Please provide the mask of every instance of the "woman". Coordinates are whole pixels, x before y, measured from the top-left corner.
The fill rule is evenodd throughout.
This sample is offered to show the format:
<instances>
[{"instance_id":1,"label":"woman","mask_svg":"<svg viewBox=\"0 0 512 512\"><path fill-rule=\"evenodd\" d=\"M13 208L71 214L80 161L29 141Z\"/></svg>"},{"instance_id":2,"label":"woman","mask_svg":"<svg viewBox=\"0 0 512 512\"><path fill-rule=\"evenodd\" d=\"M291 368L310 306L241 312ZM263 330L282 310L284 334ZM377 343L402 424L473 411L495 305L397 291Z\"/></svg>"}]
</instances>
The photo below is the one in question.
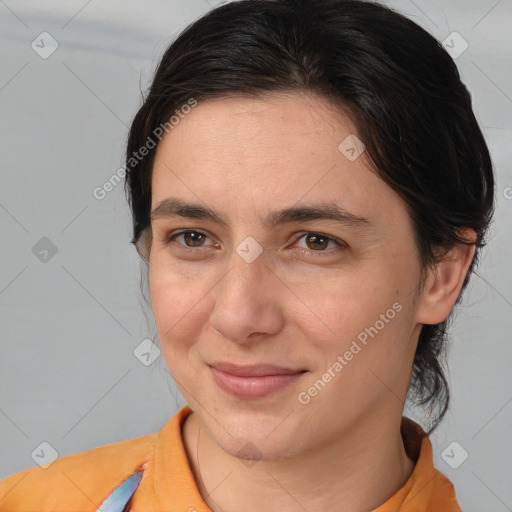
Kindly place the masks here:
<instances>
[{"instance_id":1,"label":"woman","mask_svg":"<svg viewBox=\"0 0 512 512\"><path fill-rule=\"evenodd\" d=\"M494 181L488 150L472 111L470 97L451 58L433 37L408 19L381 5L355 0L243 0L216 8L188 27L164 53L147 96L131 126L126 159L126 188L133 217L134 243L147 266L152 308L164 361L187 402L157 433L59 458L46 469L32 468L2 481L0 511L257 511L460 511L453 484L434 467L429 436L447 411L449 393L441 365L448 317L468 282L492 215ZM402 415L407 394L431 412L428 431Z\"/></svg>"}]
</instances>

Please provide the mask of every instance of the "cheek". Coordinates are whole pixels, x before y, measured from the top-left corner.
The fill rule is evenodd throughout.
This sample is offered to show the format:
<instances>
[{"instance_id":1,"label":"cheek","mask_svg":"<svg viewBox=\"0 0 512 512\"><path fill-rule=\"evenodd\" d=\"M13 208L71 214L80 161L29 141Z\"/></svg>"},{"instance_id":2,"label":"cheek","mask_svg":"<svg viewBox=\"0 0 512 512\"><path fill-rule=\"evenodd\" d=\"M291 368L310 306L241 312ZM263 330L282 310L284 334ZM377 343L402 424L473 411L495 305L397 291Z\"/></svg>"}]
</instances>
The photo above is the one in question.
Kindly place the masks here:
<instances>
[{"instance_id":1,"label":"cheek","mask_svg":"<svg viewBox=\"0 0 512 512\"><path fill-rule=\"evenodd\" d=\"M209 301L208 293L211 288L207 280L195 279L173 267L170 268L162 265L155 264L154 267L150 265L149 278L149 284L152 308L158 335L165 360L171 359L178 353L188 349L193 345L206 321Z\"/></svg>"},{"instance_id":2,"label":"cheek","mask_svg":"<svg viewBox=\"0 0 512 512\"><path fill-rule=\"evenodd\" d=\"M384 257L364 266L364 269L343 272L335 279L318 281L321 285L315 287L315 293L306 301L311 310L299 319L299 329L310 347L315 370L307 384L315 387L317 380L329 380L328 391L315 399L316 407L326 407L333 401L338 401L351 410L356 410L394 387L396 378L401 382L407 379L411 335L414 327L414 308L411 291L414 287L417 271L413 260L408 262L391 253L389 258ZM296 293L301 297L306 297L307 284L303 282Z\"/></svg>"},{"instance_id":3,"label":"cheek","mask_svg":"<svg viewBox=\"0 0 512 512\"><path fill-rule=\"evenodd\" d=\"M311 356L313 373L301 389L302 394L298 398L301 404L308 403L307 410L322 411L321 416L336 425L340 423L339 411L343 410L347 418L357 415L372 404L389 395L391 389L395 396L401 395L404 383L407 379L409 347L413 325L414 313L407 287L397 278L380 273L374 274L366 272L366 279L356 275L335 281L316 296L313 309L322 322L312 315L302 317L299 328Z\"/></svg>"},{"instance_id":4,"label":"cheek","mask_svg":"<svg viewBox=\"0 0 512 512\"><path fill-rule=\"evenodd\" d=\"M398 273L378 267L373 269L366 265L363 269L350 269L342 271L336 276L332 273L324 276L324 279L306 280L294 284L293 289L298 301L296 315L303 327L309 333L316 332L319 339L319 333L324 333L324 342L336 349L342 340L348 341L377 322L379 327L383 321L394 319L400 306L392 306L397 302L401 304L407 300L407 286ZM310 338L315 341L315 335ZM384 320L380 319L384 314Z\"/></svg>"}]
</instances>

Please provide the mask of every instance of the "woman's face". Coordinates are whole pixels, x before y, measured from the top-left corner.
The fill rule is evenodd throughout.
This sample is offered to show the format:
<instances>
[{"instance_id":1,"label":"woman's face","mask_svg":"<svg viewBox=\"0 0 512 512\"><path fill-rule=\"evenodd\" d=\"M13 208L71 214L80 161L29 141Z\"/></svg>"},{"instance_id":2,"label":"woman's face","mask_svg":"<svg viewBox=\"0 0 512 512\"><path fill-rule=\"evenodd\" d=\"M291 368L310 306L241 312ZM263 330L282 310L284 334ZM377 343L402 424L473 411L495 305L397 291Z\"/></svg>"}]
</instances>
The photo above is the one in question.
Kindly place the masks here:
<instances>
[{"instance_id":1,"label":"woman's face","mask_svg":"<svg viewBox=\"0 0 512 512\"><path fill-rule=\"evenodd\" d=\"M418 319L421 303L415 296L420 273L411 220L400 197L369 168L364 149L357 145L354 126L345 115L318 96L293 93L257 99L246 97L200 101L162 140L158 146L152 178L153 235L149 265L149 278L151 301L163 357L182 394L208 432L223 449L234 455L252 451L255 458L275 459L290 456L318 446L364 422L387 418L394 410L400 417L408 384L419 328Z\"/></svg>"}]
</instances>

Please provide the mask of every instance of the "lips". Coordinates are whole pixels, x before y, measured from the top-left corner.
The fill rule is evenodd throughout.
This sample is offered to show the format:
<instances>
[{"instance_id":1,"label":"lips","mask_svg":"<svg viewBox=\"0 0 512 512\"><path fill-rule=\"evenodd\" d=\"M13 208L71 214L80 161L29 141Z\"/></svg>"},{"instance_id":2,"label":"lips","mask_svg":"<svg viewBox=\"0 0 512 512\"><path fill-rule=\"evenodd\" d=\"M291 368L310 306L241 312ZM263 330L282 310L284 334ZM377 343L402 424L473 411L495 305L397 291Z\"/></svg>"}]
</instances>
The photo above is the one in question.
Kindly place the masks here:
<instances>
[{"instance_id":1,"label":"lips","mask_svg":"<svg viewBox=\"0 0 512 512\"><path fill-rule=\"evenodd\" d=\"M237 365L229 363L216 363L211 365L215 369L233 375L245 377L279 375L289 375L299 373L305 370L297 369L291 369L270 364L248 365Z\"/></svg>"},{"instance_id":2,"label":"lips","mask_svg":"<svg viewBox=\"0 0 512 512\"><path fill-rule=\"evenodd\" d=\"M247 365L237 365L230 363L221 362L210 365L214 382L222 389L230 394L240 398L251 399L265 397L273 393L290 385L302 377L306 370L288 368L271 364Z\"/></svg>"}]
</instances>

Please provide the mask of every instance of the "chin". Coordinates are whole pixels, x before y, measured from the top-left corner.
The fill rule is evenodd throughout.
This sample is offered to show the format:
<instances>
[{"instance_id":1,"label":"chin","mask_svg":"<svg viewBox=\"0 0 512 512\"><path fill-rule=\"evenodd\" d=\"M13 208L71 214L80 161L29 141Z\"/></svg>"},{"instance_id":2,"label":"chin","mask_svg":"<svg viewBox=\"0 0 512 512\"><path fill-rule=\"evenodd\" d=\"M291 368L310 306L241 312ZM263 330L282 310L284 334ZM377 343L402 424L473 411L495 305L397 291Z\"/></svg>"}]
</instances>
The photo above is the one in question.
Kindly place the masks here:
<instances>
[{"instance_id":1,"label":"chin","mask_svg":"<svg viewBox=\"0 0 512 512\"><path fill-rule=\"evenodd\" d=\"M283 420L286 416L283 412L283 408L274 413L252 410L245 412L223 411L219 407L216 421L210 417L200 419L207 422L208 429L218 445L226 452L244 462L249 466L258 460L280 460L293 454L294 450L289 446L290 440L294 439L294 446L297 447L298 443L297 435L300 429L296 429L290 424L291 418Z\"/></svg>"},{"instance_id":2,"label":"chin","mask_svg":"<svg viewBox=\"0 0 512 512\"><path fill-rule=\"evenodd\" d=\"M259 461L272 461L281 460L293 455L289 447L285 444L286 440L282 438L278 438L271 440L266 437L254 437L249 434L241 438L227 438L216 439L217 443L225 452L238 459L249 467Z\"/></svg>"}]
</instances>

